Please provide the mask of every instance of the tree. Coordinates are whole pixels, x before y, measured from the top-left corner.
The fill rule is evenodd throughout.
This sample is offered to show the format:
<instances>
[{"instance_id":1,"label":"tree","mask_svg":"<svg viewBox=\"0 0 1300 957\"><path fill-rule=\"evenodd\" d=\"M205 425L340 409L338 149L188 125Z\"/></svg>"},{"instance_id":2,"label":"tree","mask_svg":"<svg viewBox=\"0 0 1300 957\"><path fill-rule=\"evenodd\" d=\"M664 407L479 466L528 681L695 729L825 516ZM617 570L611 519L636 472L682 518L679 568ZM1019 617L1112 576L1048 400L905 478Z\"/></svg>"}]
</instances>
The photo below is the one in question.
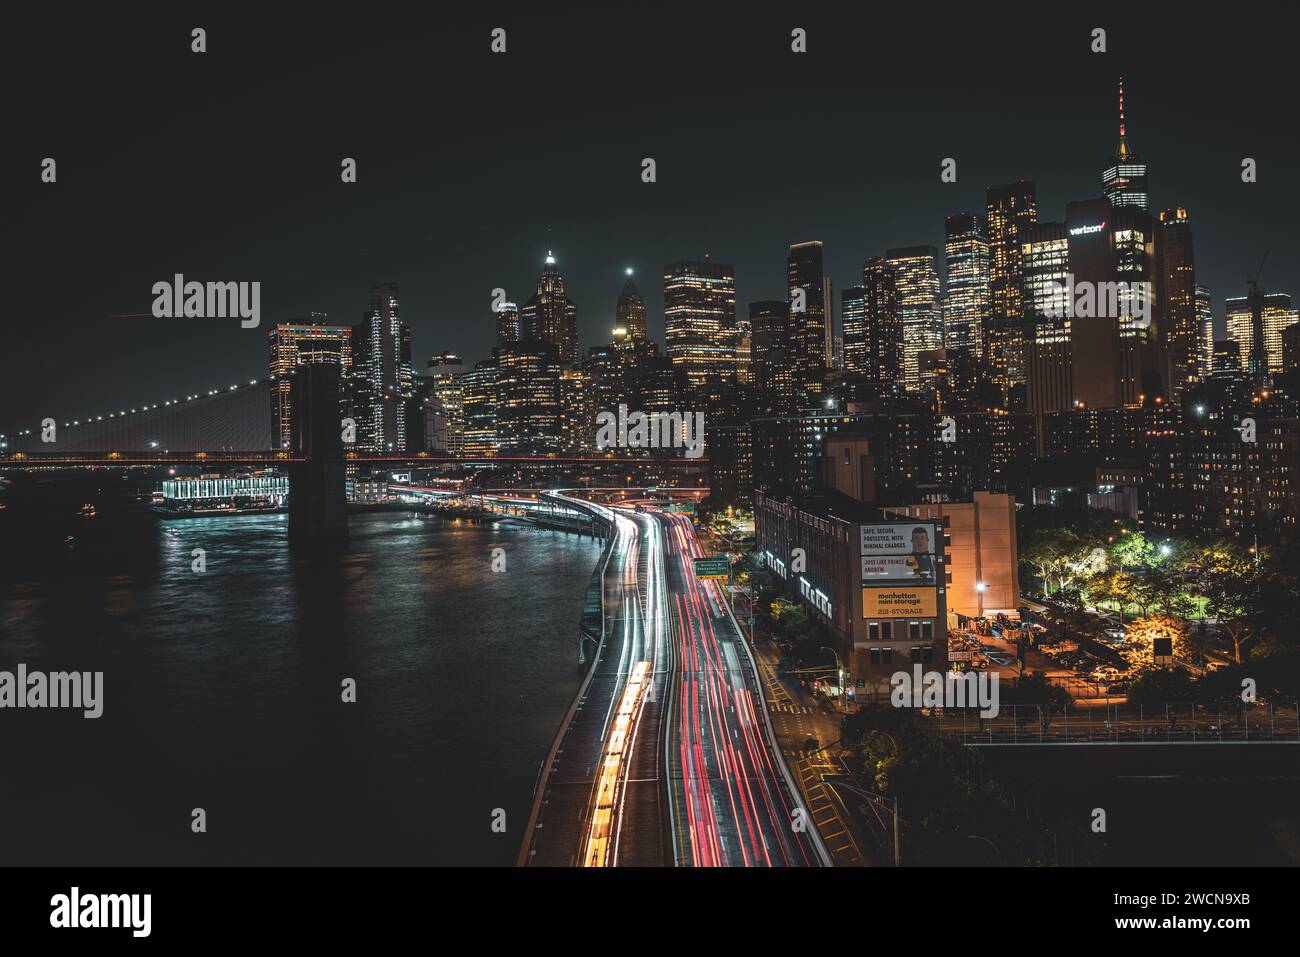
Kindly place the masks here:
<instances>
[{"instance_id":1,"label":"tree","mask_svg":"<svg viewBox=\"0 0 1300 957\"><path fill-rule=\"evenodd\" d=\"M1081 510L1036 506L1021 510L1017 517L1017 531L1020 559L1029 565L1034 575L1043 581L1044 594L1052 594L1054 585L1058 590L1097 571L1097 551L1105 541L1104 522L1090 509Z\"/></svg>"},{"instance_id":2,"label":"tree","mask_svg":"<svg viewBox=\"0 0 1300 957\"><path fill-rule=\"evenodd\" d=\"M1108 550L1113 566L1122 571L1130 569L1135 570L1150 567L1154 562L1157 550L1144 533L1134 530L1126 530L1109 545Z\"/></svg>"},{"instance_id":3,"label":"tree","mask_svg":"<svg viewBox=\"0 0 1300 957\"><path fill-rule=\"evenodd\" d=\"M1173 567L1165 566L1156 566L1145 572L1145 577L1152 606L1159 610L1165 617L1190 618L1195 604L1182 588Z\"/></svg>"},{"instance_id":4,"label":"tree","mask_svg":"<svg viewBox=\"0 0 1300 957\"><path fill-rule=\"evenodd\" d=\"M1203 587L1207 614L1217 620L1232 644L1234 661L1240 665L1243 661L1243 651L1256 634L1260 609L1259 600L1264 577L1259 564L1251 558L1243 558L1238 554L1217 552L1207 556L1207 575Z\"/></svg>"},{"instance_id":5,"label":"tree","mask_svg":"<svg viewBox=\"0 0 1300 957\"><path fill-rule=\"evenodd\" d=\"M1130 574L1121 570L1103 572L1089 580L1086 586L1087 595L1096 603L1107 602L1115 604L1118 608L1120 624L1124 621L1125 608L1132 600L1134 580Z\"/></svg>"},{"instance_id":6,"label":"tree","mask_svg":"<svg viewBox=\"0 0 1300 957\"><path fill-rule=\"evenodd\" d=\"M1020 677L1003 696L1005 702L1018 707L1016 713L1018 722L1023 723L1020 719L1025 709L1036 708L1040 726L1046 731L1055 716L1063 711L1073 700L1064 687L1053 683L1045 673L1036 671Z\"/></svg>"},{"instance_id":7,"label":"tree","mask_svg":"<svg viewBox=\"0 0 1300 957\"><path fill-rule=\"evenodd\" d=\"M1139 675L1129 687L1128 700L1133 703L1148 706L1192 701L1195 697L1191 675L1185 669L1174 669L1152 668Z\"/></svg>"},{"instance_id":8,"label":"tree","mask_svg":"<svg viewBox=\"0 0 1300 957\"><path fill-rule=\"evenodd\" d=\"M778 644L786 655L797 659L808 655L823 641L819 625L812 619L803 605L779 598L771 604L771 616L774 631Z\"/></svg>"},{"instance_id":9,"label":"tree","mask_svg":"<svg viewBox=\"0 0 1300 957\"><path fill-rule=\"evenodd\" d=\"M1154 661L1154 641L1159 638L1170 639L1173 657L1189 661L1193 654L1193 649L1190 643L1190 629L1185 621L1168 616L1157 615L1138 619L1131 623L1128 629L1126 644L1122 654L1128 663L1130 671L1140 674L1156 667Z\"/></svg>"}]
</instances>

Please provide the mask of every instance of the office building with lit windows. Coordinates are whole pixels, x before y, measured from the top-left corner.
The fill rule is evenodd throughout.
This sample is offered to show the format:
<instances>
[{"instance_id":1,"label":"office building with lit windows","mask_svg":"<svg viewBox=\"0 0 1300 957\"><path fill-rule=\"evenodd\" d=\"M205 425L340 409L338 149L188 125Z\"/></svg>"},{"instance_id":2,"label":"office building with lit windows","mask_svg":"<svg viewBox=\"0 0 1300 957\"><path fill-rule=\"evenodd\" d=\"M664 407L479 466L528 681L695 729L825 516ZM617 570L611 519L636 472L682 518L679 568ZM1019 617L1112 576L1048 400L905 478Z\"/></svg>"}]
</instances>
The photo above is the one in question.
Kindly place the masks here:
<instances>
[{"instance_id":1,"label":"office building with lit windows","mask_svg":"<svg viewBox=\"0 0 1300 957\"><path fill-rule=\"evenodd\" d=\"M941 348L943 344L943 321L940 303L940 283L936 265L938 251L932 246L916 246L887 250L886 259L894 273L899 316L903 335L902 360L902 380L905 391L916 392L920 387L918 357L921 351Z\"/></svg>"},{"instance_id":2,"label":"office building with lit windows","mask_svg":"<svg viewBox=\"0 0 1300 957\"><path fill-rule=\"evenodd\" d=\"M496 359L487 359L476 363L473 369L464 373L462 380L462 397L464 421L463 432L463 453L467 456L493 456L498 448L496 417Z\"/></svg>"},{"instance_id":3,"label":"office building with lit windows","mask_svg":"<svg viewBox=\"0 0 1300 957\"><path fill-rule=\"evenodd\" d=\"M1199 381L1199 343L1202 333L1197 310L1195 268L1191 227L1186 208L1165 209L1159 213L1156 245L1158 264L1156 278L1159 283L1158 301L1160 313L1157 323L1163 377L1167 396L1177 403L1186 391Z\"/></svg>"},{"instance_id":4,"label":"office building with lit windows","mask_svg":"<svg viewBox=\"0 0 1300 957\"><path fill-rule=\"evenodd\" d=\"M919 665L926 671L947 671L947 632L962 617L1002 614L1017 619L1020 605L1014 500L1011 495L982 492L956 497L938 488L909 499L890 498L874 480L874 470L889 454L865 437L845 435L826 440L818 453L818 492L806 495L774 494L761 489L755 495L756 551L761 561L810 616L827 626L835 638L834 662L844 673L844 688L853 698L887 697L892 673Z\"/></svg>"},{"instance_id":5,"label":"office building with lit windows","mask_svg":"<svg viewBox=\"0 0 1300 957\"><path fill-rule=\"evenodd\" d=\"M1068 295L1069 245L1065 223L1039 222L1027 227L1023 233L1021 264L1023 279L1024 338L1028 409L1035 419L1037 435L1043 436L1043 417L1049 413L1071 408L1077 403L1074 391L1074 367L1071 360L1071 308Z\"/></svg>"},{"instance_id":6,"label":"office building with lit windows","mask_svg":"<svg viewBox=\"0 0 1300 957\"><path fill-rule=\"evenodd\" d=\"M398 284L371 282L371 303L361 322L352 327L350 337L352 364L349 380L353 417L356 424L356 449L366 451L405 451L407 447L406 416L409 402L414 396L414 374L411 361L411 330L400 318L400 296Z\"/></svg>"},{"instance_id":7,"label":"office building with lit windows","mask_svg":"<svg viewBox=\"0 0 1300 957\"><path fill-rule=\"evenodd\" d=\"M550 342L539 340L522 340L498 347L494 352L496 368L495 381L495 424L497 450L504 454L542 454L565 450L565 440L561 401L561 383L562 363Z\"/></svg>"},{"instance_id":8,"label":"office building with lit windows","mask_svg":"<svg viewBox=\"0 0 1300 957\"><path fill-rule=\"evenodd\" d=\"M798 386L805 400L816 401L824 391L826 374L831 366L833 355L833 318L831 308L831 280L825 275L823 245L819 240L791 245L787 261L787 286L789 298L789 340L794 353Z\"/></svg>"},{"instance_id":9,"label":"office building with lit windows","mask_svg":"<svg viewBox=\"0 0 1300 957\"><path fill-rule=\"evenodd\" d=\"M567 369L561 372L559 383L560 429L561 450L572 453L589 452L595 449L595 418L594 377L590 372L582 369Z\"/></svg>"},{"instance_id":10,"label":"office building with lit windows","mask_svg":"<svg viewBox=\"0 0 1300 957\"><path fill-rule=\"evenodd\" d=\"M943 307L943 346L950 349L965 349L977 357L983 358L985 334L990 318L989 279L989 245L985 230L985 216L964 213L947 216L945 251L947 278L947 290Z\"/></svg>"},{"instance_id":11,"label":"office building with lit windows","mask_svg":"<svg viewBox=\"0 0 1300 957\"><path fill-rule=\"evenodd\" d=\"M627 272L627 278L616 304L614 326L615 330L622 329L627 337L635 341L645 341L647 337L647 315L646 304L633 279L630 268Z\"/></svg>"},{"instance_id":12,"label":"office building with lit windows","mask_svg":"<svg viewBox=\"0 0 1300 957\"><path fill-rule=\"evenodd\" d=\"M501 302L494 305L495 315L495 330L496 342L498 346L518 341L521 337L521 326L519 309L515 302Z\"/></svg>"},{"instance_id":13,"label":"office building with lit windows","mask_svg":"<svg viewBox=\"0 0 1300 957\"><path fill-rule=\"evenodd\" d=\"M750 352L753 384L756 391L756 400L764 409L786 413L793 411L797 404L794 364L789 341L788 302L784 300L764 300L750 303L748 309L750 333Z\"/></svg>"},{"instance_id":14,"label":"office building with lit windows","mask_svg":"<svg viewBox=\"0 0 1300 957\"><path fill-rule=\"evenodd\" d=\"M447 451L451 454L459 454L463 451L464 435L464 377L468 369L462 357L450 352L445 352L433 356L426 362L425 375L429 392L440 404L446 419L447 437Z\"/></svg>"},{"instance_id":15,"label":"office building with lit windows","mask_svg":"<svg viewBox=\"0 0 1300 957\"><path fill-rule=\"evenodd\" d=\"M1008 393L1025 383L1025 349L1023 319L1023 275L1021 261L1023 235L1037 220L1036 186L1033 182L1021 180L1007 185L988 187L986 201L986 232L989 244L990 326L986 347L990 371L994 381Z\"/></svg>"},{"instance_id":16,"label":"office building with lit windows","mask_svg":"<svg viewBox=\"0 0 1300 957\"><path fill-rule=\"evenodd\" d=\"M352 358L351 345L351 328L344 326L332 326L316 321L277 324L268 334L272 414L272 440L277 448L290 448L293 433L290 374L298 365L317 362L337 363L345 380L350 374Z\"/></svg>"},{"instance_id":17,"label":"office building with lit windows","mask_svg":"<svg viewBox=\"0 0 1300 957\"><path fill-rule=\"evenodd\" d=\"M867 292L864 286L852 286L841 290L841 317L843 333L844 370L852 374L864 375L867 368Z\"/></svg>"},{"instance_id":18,"label":"office building with lit windows","mask_svg":"<svg viewBox=\"0 0 1300 957\"><path fill-rule=\"evenodd\" d=\"M1270 293L1260 292L1253 300L1251 296L1228 297L1225 301L1226 326L1229 339L1237 343L1243 371L1250 372L1249 359L1255 352L1255 330L1258 325L1263 331L1263 354L1265 358L1267 375L1275 375L1283 370L1282 339L1283 331L1300 320L1300 313L1292 306L1292 295L1285 293Z\"/></svg>"},{"instance_id":19,"label":"office building with lit windows","mask_svg":"<svg viewBox=\"0 0 1300 957\"><path fill-rule=\"evenodd\" d=\"M865 364L861 372L866 378L874 398L884 398L903 394L903 365L904 335L900 310L896 274L892 266L882 257L876 257L864 262L863 277L865 320L862 329L863 341L859 353L865 357ZM849 348L846 333L846 354Z\"/></svg>"},{"instance_id":20,"label":"office building with lit windows","mask_svg":"<svg viewBox=\"0 0 1300 957\"><path fill-rule=\"evenodd\" d=\"M579 357L577 326L577 305L567 297L564 278L558 270L555 256L548 250L543 270L538 279L535 292L525 303L520 312L520 339L549 342L558 360L571 366L577 364Z\"/></svg>"},{"instance_id":21,"label":"office building with lit windows","mask_svg":"<svg viewBox=\"0 0 1300 957\"><path fill-rule=\"evenodd\" d=\"M1195 309L1198 332L1197 357L1198 376L1203 380L1209 377L1213 370L1213 361L1215 338L1211 293L1208 288L1198 285L1195 290Z\"/></svg>"},{"instance_id":22,"label":"office building with lit windows","mask_svg":"<svg viewBox=\"0 0 1300 957\"><path fill-rule=\"evenodd\" d=\"M664 266L664 291L666 335L666 353L673 363L685 370L689 383L694 387L711 380L735 381L735 273L733 265L706 261L678 261Z\"/></svg>"}]
</instances>

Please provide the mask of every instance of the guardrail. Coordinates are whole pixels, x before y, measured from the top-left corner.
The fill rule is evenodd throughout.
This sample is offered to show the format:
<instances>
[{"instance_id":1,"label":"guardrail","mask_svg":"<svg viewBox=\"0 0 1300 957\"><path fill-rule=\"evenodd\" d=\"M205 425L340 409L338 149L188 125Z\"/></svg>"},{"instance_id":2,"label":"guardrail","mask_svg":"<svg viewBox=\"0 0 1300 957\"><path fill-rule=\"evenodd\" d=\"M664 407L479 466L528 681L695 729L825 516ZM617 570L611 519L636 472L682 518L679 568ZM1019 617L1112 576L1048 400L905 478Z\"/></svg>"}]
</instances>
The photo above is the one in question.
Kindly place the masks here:
<instances>
[{"instance_id":1,"label":"guardrail","mask_svg":"<svg viewBox=\"0 0 1300 957\"><path fill-rule=\"evenodd\" d=\"M535 836L548 781L556 757L579 706L586 696L607 637L608 619L605 613L604 582L607 566L617 539L612 511L590 503L583 503L605 511L610 527L610 533L598 564L596 573L601 581L601 637L585 675L558 729L539 772L535 786L532 804L516 866L527 866ZM580 501L561 495L553 496L568 501Z\"/></svg>"},{"instance_id":2,"label":"guardrail","mask_svg":"<svg viewBox=\"0 0 1300 957\"><path fill-rule=\"evenodd\" d=\"M791 797L803 806L805 802L801 798L803 793L796 783L785 759L770 718L770 710L763 692L763 683L759 674L755 657L744 631L736 619L729 599L720 602L727 610L728 616L740 640L740 646L747 659L758 697L758 710L762 715L770 752L781 770ZM820 832L815 821L811 821L808 833L812 835L815 848L824 868L833 866L832 858L822 839ZM723 586L717 583L720 590Z\"/></svg>"}]
</instances>

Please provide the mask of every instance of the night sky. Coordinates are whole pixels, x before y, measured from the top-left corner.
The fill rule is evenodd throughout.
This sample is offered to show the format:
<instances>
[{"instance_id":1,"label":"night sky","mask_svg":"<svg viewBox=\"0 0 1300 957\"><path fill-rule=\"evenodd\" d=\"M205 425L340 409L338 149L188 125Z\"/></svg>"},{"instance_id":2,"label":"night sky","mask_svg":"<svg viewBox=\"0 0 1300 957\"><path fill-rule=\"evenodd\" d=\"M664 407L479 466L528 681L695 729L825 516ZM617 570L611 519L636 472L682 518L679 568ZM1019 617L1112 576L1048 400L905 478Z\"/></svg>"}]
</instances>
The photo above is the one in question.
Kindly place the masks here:
<instances>
[{"instance_id":1,"label":"night sky","mask_svg":"<svg viewBox=\"0 0 1300 957\"><path fill-rule=\"evenodd\" d=\"M649 303L651 337L662 343L662 264L705 255L736 265L739 315L753 299L784 298L784 260L789 242L822 239L837 294L860 280L862 261L893 246L943 243L945 213L983 210L986 185L1027 178L1037 181L1041 220L1062 220L1066 201L1100 195L1100 173L1117 140L1116 80L1126 76L1130 143L1150 166L1153 209L1185 204L1193 221L1198 281L1212 290L1216 317L1270 248L1265 287L1300 295L1295 68L1291 34L1258 21L1209 25L1184 14L1142 27L1099 15L1052 21L1045 6L1028 18L958 22L925 4L912 20L885 21L878 14L764 17L748 12L694 19L703 5L642 4L623 12L532 3L528 15L495 11L462 21L423 19L369 5L282 21L261 12L244 18L174 12L133 22L119 14L18 14L6 33L5 255L10 292L0 343L0 432L93 415L264 376L269 326L320 309L335 323L354 324L367 305L369 280L398 280L418 371L430 354L449 349L477 361L492 349L491 289L500 286L519 304L530 295L546 251L552 248L578 307L582 349L607 338L628 265ZM150 311L153 284L178 272L193 280L262 282L262 326L245 331L235 319L111 319ZM1107 27L1109 53L1089 53L1091 27ZM508 29L508 53L488 52L492 27ZM808 29L809 53L790 53L790 29ZM1242 157L1259 161L1259 183L1240 183ZM190 53L190 29L208 29L208 53ZM358 159L358 184L340 183L340 160ZM58 160L58 183L40 183L42 157ZM940 161L957 158L958 183L940 183ZM641 183L641 158L657 159L658 183Z\"/></svg>"}]
</instances>

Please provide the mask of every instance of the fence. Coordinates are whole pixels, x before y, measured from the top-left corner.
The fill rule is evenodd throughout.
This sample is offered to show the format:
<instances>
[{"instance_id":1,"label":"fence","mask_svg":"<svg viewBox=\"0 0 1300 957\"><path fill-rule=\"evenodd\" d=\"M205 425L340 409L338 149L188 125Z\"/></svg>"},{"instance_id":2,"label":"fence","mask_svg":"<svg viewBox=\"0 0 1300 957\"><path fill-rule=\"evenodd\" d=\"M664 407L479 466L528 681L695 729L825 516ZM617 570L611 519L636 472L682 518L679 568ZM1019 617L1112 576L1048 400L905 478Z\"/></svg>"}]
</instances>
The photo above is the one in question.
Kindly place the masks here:
<instances>
[{"instance_id":1,"label":"fence","mask_svg":"<svg viewBox=\"0 0 1300 957\"><path fill-rule=\"evenodd\" d=\"M1011 705L1002 707L995 718L980 719L977 711L968 709L930 710L931 729L973 744L1101 742L1139 743L1249 741L1300 741L1300 720L1296 717L1300 702L1285 704L1269 702L1244 705L1234 709L1184 703L1157 705L1126 704L1085 707L1066 707L1054 713L1039 705Z\"/></svg>"}]
</instances>

